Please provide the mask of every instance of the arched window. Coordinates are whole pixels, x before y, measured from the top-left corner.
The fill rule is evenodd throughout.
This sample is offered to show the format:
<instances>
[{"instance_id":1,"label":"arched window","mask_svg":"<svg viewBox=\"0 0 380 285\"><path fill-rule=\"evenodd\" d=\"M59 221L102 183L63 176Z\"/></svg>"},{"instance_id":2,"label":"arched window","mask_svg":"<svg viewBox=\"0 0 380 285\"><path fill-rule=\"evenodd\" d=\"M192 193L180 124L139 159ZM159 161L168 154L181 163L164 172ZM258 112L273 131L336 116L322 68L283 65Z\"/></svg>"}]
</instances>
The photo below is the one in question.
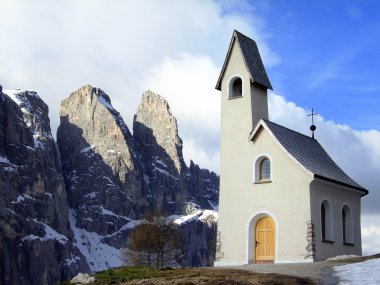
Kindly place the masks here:
<instances>
[{"instance_id":1,"label":"arched window","mask_svg":"<svg viewBox=\"0 0 380 285\"><path fill-rule=\"evenodd\" d=\"M321 204L321 223L322 241L327 242L333 242L334 238L333 233L333 220L332 209L330 203L326 200L324 200Z\"/></svg>"},{"instance_id":2,"label":"arched window","mask_svg":"<svg viewBox=\"0 0 380 285\"><path fill-rule=\"evenodd\" d=\"M343 243L346 244L353 244L353 229L352 212L349 206L348 205L344 205L342 209L342 225Z\"/></svg>"},{"instance_id":3,"label":"arched window","mask_svg":"<svg viewBox=\"0 0 380 285\"><path fill-rule=\"evenodd\" d=\"M269 157L265 155L262 155L257 158L254 165L254 182L256 183L267 182L271 182L272 176L272 169L271 161Z\"/></svg>"},{"instance_id":4,"label":"arched window","mask_svg":"<svg viewBox=\"0 0 380 285\"><path fill-rule=\"evenodd\" d=\"M242 97L242 79L239 77L235 77L231 79L229 89L229 99L238 98L238 97Z\"/></svg>"},{"instance_id":5,"label":"arched window","mask_svg":"<svg viewBox=\"0 0 380 285\"><path fill-rule=\"evenodd\" d=\"M260 165L260 180L269 180L270 178L270 160L267 158L265 158L261 160Z\"/></svg>"}]
</instances>

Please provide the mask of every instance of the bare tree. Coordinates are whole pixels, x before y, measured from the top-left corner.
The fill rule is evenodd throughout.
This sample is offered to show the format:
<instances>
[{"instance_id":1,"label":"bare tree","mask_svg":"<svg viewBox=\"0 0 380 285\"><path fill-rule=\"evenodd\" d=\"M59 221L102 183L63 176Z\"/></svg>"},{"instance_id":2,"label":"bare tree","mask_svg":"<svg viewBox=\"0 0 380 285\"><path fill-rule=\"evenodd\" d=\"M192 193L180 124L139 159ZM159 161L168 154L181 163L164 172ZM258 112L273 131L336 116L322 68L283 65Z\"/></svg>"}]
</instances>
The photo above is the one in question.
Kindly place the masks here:
<instances>
[{"instance_id":1,"label":"bare tree","mask_svg":"<svg viewBox=\"0 0 380 285\"><path fill-rule=\"evenodd\" d=\"M183 256L183 247L184 241L181 229L169 220L166 214L159 212L153 214L149 212L145 214L144 219L134 230L130 236L131 240L129 248L125 248L123 255L124 262L128 265L147 266L154 266L162 268L166 266L177 266L181 264Z\"/></svg>"}]
</instances>

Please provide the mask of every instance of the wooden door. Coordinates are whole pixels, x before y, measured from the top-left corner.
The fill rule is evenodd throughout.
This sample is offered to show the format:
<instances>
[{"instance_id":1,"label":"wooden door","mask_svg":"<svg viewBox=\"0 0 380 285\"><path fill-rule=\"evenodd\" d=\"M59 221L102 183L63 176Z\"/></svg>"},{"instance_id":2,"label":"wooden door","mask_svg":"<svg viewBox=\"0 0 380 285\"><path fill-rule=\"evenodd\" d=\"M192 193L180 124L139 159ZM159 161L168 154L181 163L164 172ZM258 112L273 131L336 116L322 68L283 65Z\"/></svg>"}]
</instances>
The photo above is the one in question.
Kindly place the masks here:
<instances>
[{"instance_id":1,"label":"wooden door","mask_svg":"<svg viewBox=\"0 0 380 285\"><path fill-rule=\"evenodd\" d=\"M256 263L273 263L275 255L275 226L274 222L269 216L258 221L256 225L255 234L256 239L255 242L255 259Z\"/></svg>"}]
</instances>

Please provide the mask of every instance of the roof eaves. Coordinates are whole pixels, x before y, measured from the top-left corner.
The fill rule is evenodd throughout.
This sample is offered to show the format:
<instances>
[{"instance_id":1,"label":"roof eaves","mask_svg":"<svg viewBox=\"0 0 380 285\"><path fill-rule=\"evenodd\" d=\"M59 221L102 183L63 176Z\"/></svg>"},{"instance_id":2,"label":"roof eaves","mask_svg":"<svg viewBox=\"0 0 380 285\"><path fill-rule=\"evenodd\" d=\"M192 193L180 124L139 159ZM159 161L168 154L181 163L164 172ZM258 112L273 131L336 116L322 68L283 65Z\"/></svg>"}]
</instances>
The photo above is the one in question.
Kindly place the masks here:
<instances>
[{"instance_id":1,"label":"roof eaves","mask_svg":"<svg viewBox=\"0 0 380 285\"><path fill-rule=\"evenodd\" d=\"M322 176L323 175L314 174L314 177L317 178L334 183L338 184L339 185L345 186L359 191L365 194L362 195L364 196L366 195L370 192L366 189L361 187L359 187L352 185L339 181L329 178Z\"/></svg>"}]
</instances>

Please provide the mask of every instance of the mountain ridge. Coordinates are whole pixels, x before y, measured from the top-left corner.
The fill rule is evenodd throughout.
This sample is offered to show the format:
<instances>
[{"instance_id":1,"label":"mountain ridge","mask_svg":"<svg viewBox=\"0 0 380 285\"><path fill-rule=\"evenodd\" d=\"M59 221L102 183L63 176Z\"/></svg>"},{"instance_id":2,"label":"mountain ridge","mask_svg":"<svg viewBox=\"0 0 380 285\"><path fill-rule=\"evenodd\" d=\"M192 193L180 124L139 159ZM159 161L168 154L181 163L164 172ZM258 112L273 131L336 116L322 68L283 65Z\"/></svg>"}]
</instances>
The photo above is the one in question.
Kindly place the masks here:
<instances>
[{"instance_id":1,"label":"mountain ridge","mask_svg":"<svg viewBox=\"0 0 380 285\"><path fill-rule=\"evenodd\" d=\"M46 272L47 263L21 281L14 281L22 275L19 271L28 271L3 256L13 256L0 245L3 257L0 272L5 284L52 284L81 272L97 271L121 265L121 249L128 246L128 236L146 211L164 211L179 224L185 235L186 247L184 262L187 266L212 265L214 250L212 243L216 230L217 213L213 211L218 202L219 178L215 173L202 169L191 161L188 167L183 159L182 141L178 134L178 128L167 101L161 96L150 91L145 92L134 118L132 135L120 114L112 105L110 97L103 91L90 85L84 85L62 101L60 113L61 123L57 131L57 143L51 134L47 105L41 100L36 92L17 90L0 90L0 119L2 127L0 131L0 184L7 188L8 195L0 194L0 202L6 200L20 204L31 203L24 211L25 219L36 220L39 228L30 228L18 235L22 244L38 244L43 253L50 243L66 244L64 251L58 249L55 257L47 255L46 261L58 264L51 274ZM43 161L42 165L34 163L25 179L30 183L35 180L33 192L6 178L14 162L30 156L29 152L41 153L38 161ZM36 194L40 192L49 199L53 209L38 218L33 215ZM6 229L12 230L21 224L8 225L9 213L0 212L0 241L6 241ZM27 153L14 151L10 139L16 140L16 146L26 145ZM54 175L38 174L45 168L54 169ZM29 99L24 102L21 95L25 93ZM42 187L51 184L52 179L57 182L51 187ZM23 255L19 255L21 260L28 259ZM14 207L10 210L19 213ZM32 254L35 249L28 249Z\"/></svg>"}]
</instances>

